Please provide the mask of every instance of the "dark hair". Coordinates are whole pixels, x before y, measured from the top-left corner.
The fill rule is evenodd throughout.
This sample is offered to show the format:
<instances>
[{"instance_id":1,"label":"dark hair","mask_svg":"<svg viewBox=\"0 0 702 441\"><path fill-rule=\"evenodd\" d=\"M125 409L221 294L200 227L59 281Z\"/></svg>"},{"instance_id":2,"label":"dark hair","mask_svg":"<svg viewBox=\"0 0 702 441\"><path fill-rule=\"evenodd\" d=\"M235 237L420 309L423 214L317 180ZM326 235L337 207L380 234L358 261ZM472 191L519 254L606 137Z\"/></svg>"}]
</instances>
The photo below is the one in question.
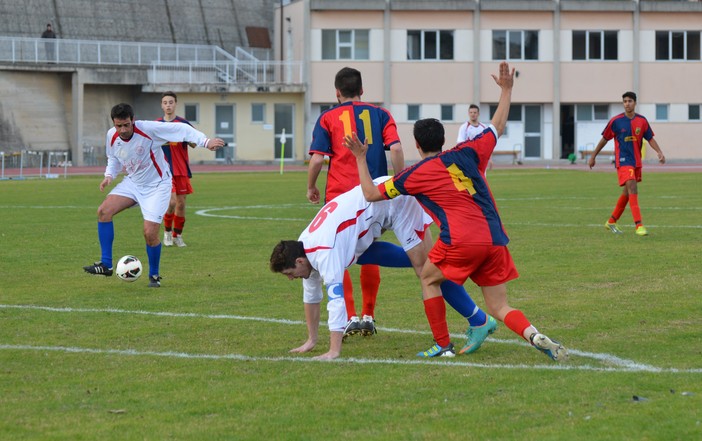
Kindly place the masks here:
<instances>
[{"instance_id":1,"label":"dark hair","mask_svg":"<svg viewBox=\"0 0 702 441\"><path fill-rule=\"evenodd\" d=\"M121 103L114 106L111 111L111 119L113 120L117 118L120 119L127 119L133 120L134 114L132 107L128 104L124 103Z\"/></svg>"},{"instance_id":2,"label":"dark hair","mask_svg":"<svg viewBox=\"0 0 702 441\"><path fill-rule=\"evenodd\" d=\"M177 95L172 91L165 91L167 92L163 92L161 96L162 100L165 97L169 96L173 97L176 102L177 102Z\"/></svg>"},{"instance_id":3,"label":"dark hair","mask_svg":"<svg viewBox=\"0 0 702 441\"><path fill-rule=\"evenodd\" d=\"M637 97L635 93L630 91L626 91L622 96L622 99L626 98L630 98L635 102L637 102Z\"/></svg>"},{"instance_id":4,"label":"dark hair","mask_svg":"<svg viewBox=\"0 0 702 441\"><path fill-rule=\"evenodd\" d=\"M435 152L441 152L445 139L445 132L443 126L439 120L432 118L417 120L414 125L413 133L414 137L422 151L426 153Z\"/></svg>"},{"instance_id":5,"label":"dark hair","mask_svg":"<svg viewBox=\"0 0 702 441\"><path fill-rule=\"evenodd\" d=\"M279 242L274 248L270 258L270 267L271 271L279 273L286 269L294 268L296 265L296 259L300 257L306 257L303 243L299 241L289 240Z\"/></svg>"},{"instance_id":6,"label":"dark hair","mask_svg":"<svg viewBox=\"0 0 702 441\"><path fill-rule=\"evenodd\" d=\"M469 110L474 108L478 110L478 111L480 110L478 105L474 104L472 104L469 106Z\"/></svg>"},{"instance_id":7,"label":"dark hair","mask_svg":"<svg viewBox=\"0 0 702 441\"><path fill-rule=\"evenodd\" d=\"M360 71L349 67L343 67L336 75L334 84L336 89L340 91L341 96L348 98L353 98L362 94L362 79Z\"/></svg>"}]
</instances>

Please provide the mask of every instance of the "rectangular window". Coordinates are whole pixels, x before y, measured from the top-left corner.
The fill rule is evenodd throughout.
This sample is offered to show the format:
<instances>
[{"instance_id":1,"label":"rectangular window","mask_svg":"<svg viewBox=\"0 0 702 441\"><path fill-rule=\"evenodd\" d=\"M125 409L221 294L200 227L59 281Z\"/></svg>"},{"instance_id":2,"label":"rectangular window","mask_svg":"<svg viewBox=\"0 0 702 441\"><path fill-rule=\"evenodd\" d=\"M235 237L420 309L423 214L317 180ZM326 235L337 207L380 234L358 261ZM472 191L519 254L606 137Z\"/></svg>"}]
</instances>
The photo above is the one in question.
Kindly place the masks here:
<instances>
[{"instance_id":1,"label":"rectangular window","mask_svg":"<svg viewBox=\"0 0 702 441\"><path fill-rule=\"evenodd\" d=\"M438 31L436 30L407 30L407 60L451 60L454 58L453 49L453 31L445 30Z\"/></svg>"},{"instance_id":2,"label":"rectangular window","mask_svg":"<svg viewBox=\"0 0 702 441\"><path fill-rule=\"evenodd\" d=\"M595 121L593 120L605 121L609 119L608 113L609 111L609 106L605 104L606 105L580 104L576 104L576 120L579 121Z\"/></svg>"},{"instance_id":3,"label":"rectangular window","mask_svg":"<svg viewBox=\"0 0 702 441\"><path fill-rule=\"evenodd\" d=\"M184 115L185 119L192 123L196 123L199 121L198 112L198 105L196 104L185 104L184 107Z\"/></svg>"},{"instance_id":4,"label":"rectangular window","mask_svg":"<svg viewBox=\"0 0 702 441\"><path fill-rule=\"evenodd\" d=\"M251 121L254 123L265 123L265 103L252 103L251 108Z\"/></svg>"},{"instance_id":5,"label":"rectangular window","mask_svg":"<svg viewBox=\"0 0 702 441\"><path fill-rule=\"evenodd\" d=\"M327 60L369 60L369 30L322 30L322 59Z\"/></svg>"},{"instance_id":6,"label":"rectangular window","mask_svg":"<svg viewBox=\"0 0 702 441\"><path fill-rule=\"evenodd\" d=\"M446 104L442 104L441 107L441 120L444 121L453 121L454 119L454 105Z\"/></svg>"},{"instance_id":7,"label":"rectangular window","mask_svg":"<svg viewBox=\"0 0 702 441\"><path fill-rule=\"evenodd\" d=\"M668 120L668 105L666 104L657 104L655 105L656 111L656 120L660 121L664 121Z\"/></svg>"},{"instance_id":8,"label":"rectangular window","mask_svg":"<svg viewBox=\"0 0 702 441\"><path fill-rule=\"evenodd\" d=\"M618 56L618 31L573 31L572 46L573 60L617 60Z\"/></svg>"},{"instance_id":9,"label":"rectangular window","mask_svg":"<svg viewBox=\"0 0 702 441\"><path fill-rule=\"evenodd\" d=\"M702 55L700 47L700 31L656 31L655 38L655 48L656 60L700 60Z\"/></svg>"},{"instance_id":10,"label":"rectangular window","mask_svg":"<svg viewBox=\"0 0 702 441\"><path fill-rule=\"evenodd\" d=\"M415 121L420 119L420 105L416 104L408 104L407 107L407 117L408 121Z\"/></svg>"},{"instance_id":11,"label":"rectangular window","mask_svg":"<svg viewBox=\"0 0 702 441\"><path fill-rule=\"evenodd\" d=\"M518 105L512 104L509 111L508 116L508 121L518 122L522 122L522 111L523 105ZM490 105L489 109L490 115L490 119L492 119L497 108L497 105Z\"/></svg>"},{"instance_id":12,"label":"rectangular window","mask_svg":"<svg viewBox=\"0 0 702 441\"><path fill-rule=\"evenodd\" d=\"M700 111L701 105L699 104L690 104L688 107L688 119L691 120L695 120L699 121L701 119L700 116Z\"/></svg>"},{"instance_id":13,"label":"rectangular window","mask_svg":"<svg viewBox=\"0 0 702 441\"><path fill-rule=\"evenodd\" d=\"M493 30L493 60L538 60L538 31L504 30Z\"/></svg>"}]
</instances>

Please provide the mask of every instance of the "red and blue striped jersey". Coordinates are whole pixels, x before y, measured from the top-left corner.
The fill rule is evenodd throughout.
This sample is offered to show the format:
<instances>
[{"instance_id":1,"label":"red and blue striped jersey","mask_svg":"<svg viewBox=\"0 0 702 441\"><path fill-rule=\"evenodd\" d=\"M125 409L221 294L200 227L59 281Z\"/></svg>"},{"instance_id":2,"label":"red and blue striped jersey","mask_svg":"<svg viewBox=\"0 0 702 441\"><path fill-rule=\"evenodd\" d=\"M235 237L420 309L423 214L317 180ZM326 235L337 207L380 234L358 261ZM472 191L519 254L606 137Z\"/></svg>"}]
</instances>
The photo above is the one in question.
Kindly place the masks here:
<instances>
[{"instance_id":1,"label":"red and blue striped jersey","mask_svg":"<svg viewBox=\"0 0 702 441\"><path fill-rule=\"evenodd\" d=\"M624 112L612 118L608 123L602 134L603 138L610 141L613 137L615 141L615 161L616 167L625 166L641 167L641 151L644 139L649 140L653 138L654 134L646 118L640 114L636 114L631 119Z\"/></svg>"},{"instance_id":2,"label":"red and blue striped jersey","mask_svg":"<svg viewBox=\"0 0 702 441\"><path fill-rule=\"evenodd\" d=\"M173 176L182 176L193 177L189 166L189 162L188 143L184 142L171 142L163 145L162 148L166 159L168 163ZM187 120L177 115L171 122L178 122L187 124L193 127ZM162 117L155 121L166 122Z\"/></svg>"},{"instance_id":3,"label":"red and blue striped jersey","mask_svg":"<svg viewBox=\"0 0 702 441\"><path fill-rule=\"evenodd\" d=\"M439 239L446 244L507 245L509 240L501 222L494 199L484 175L489 159L496 145L497 137L494 126L490 125L490 129L477 136L474 140L463 142L451 149L426 158L401 172L391 180L377 186L384 198L389 199L402 194L413 195L430 214L441 230Z\"/></svg>"},{"instance_id":4,"label":"red and blue striped jersey","mask_svg":"<svg viewBox=\"0 0 702 441\"><path fill-rule=\"evenodd\" d=\"M385 152L394 144L400 142L395 121L387 110L371 104L358 102L345 102L322 113L317 121L313 130L312 139L309 154L321 154L330 157L325 196L325 200L329 201L335 197L349 190L360 183L355 157L348 149L343 146L343 137L355 132L361 141L368 141L367 161L372 179L389 174Z\"/></svg>"}]
</instances>

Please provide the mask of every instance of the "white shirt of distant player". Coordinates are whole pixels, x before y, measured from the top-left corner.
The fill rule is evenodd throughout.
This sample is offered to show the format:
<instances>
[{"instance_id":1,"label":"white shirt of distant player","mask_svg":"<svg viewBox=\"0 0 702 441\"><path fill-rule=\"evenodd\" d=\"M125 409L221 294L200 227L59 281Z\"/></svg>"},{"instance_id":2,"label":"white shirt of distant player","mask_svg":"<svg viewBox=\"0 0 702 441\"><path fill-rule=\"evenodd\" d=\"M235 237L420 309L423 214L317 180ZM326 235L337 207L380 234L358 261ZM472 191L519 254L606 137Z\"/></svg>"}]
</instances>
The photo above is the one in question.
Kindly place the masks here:
<instances>
[{"instance_id":1,"label":"white shirt of distant player","mask_svg":"<svg viewBox=\"0 0 702 441\"><path fill-rule=\"evenodd\" d=\"M112 127L106 134L106 149L107 163L105 176L116 178L123 169L129 179L139 186L153 186L165 178L170 178L170 170L161 146L168 142L188 142L198 146L204 146L207 140L206 135L186 124L168 122L146 121L139 120L133 122L134 132L130 140L124 141L118 136L116 128Z\"/></svg>"},{"instance_id":2,"label":"white shirt of distant player","mask_svg":"<svg viewBox=\"0 0 702 441\"><path fill-rule=\"evenodd\" d=\"M461 125L458 132L457 142L460 143L465 141L474 139L478 135L484 131L487 127L487 126L479 122L477 126L473 126L470 122L471 121L467 121Z\"/></svg>"},{"instance_id":3,"label":"white shirt of distant player","mask_svg":"<svg viewBox=\"0 0 702 441\"><path fill-rule=\"evenodd\" d=\"M389 200L370 203L365 200L361 187L357 187L338 196L326 204L303 232L298 240L302 242L313 270L309 278L303 280L303 302L308 303L320 303L323 297L322 284L326 285L328 292L329 329L333 331L343 330L346 323L346 311L344 302L337 285L343 286L343 276L345 268L355 263L358 257L365 252L375 239L379 237L384 229L394 231L405 250L409 250L422 241L415 231L423 231L432 221L413 197L402 196ZM390 178L385 176L373 180L378 184Z\"/></svg>"}]
</instances>

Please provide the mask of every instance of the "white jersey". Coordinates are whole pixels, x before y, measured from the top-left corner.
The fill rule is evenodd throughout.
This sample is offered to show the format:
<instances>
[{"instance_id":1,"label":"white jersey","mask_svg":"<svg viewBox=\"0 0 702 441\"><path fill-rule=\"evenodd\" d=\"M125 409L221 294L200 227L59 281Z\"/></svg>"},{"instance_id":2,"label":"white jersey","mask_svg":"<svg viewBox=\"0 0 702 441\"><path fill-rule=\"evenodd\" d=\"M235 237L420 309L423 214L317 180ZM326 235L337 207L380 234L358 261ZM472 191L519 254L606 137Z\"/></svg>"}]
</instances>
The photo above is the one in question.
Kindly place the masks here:
<instances>
[{"instance_id":1,"label":"white jersey","mask_svg":"<svg viewBox=\"0 0 702 441\"><path fill-rule=\"evenodd\" d=\"M467 121L461 125L458 132L457 143L460 143L465 141L474 139L477 135L483 132L488 127L480 122L477 126L473 126L470 122L471 121Z\"/></svg>"},{"instance_id":2,"label":"white jersey","mask_svg":"<svg viewBox=\"0 0 702 441\"><path fill-rule=\"evenodd\" d=\"M343 285L344 270L355 262L385 230L393 230L404 250L409 250L421 243L422 239L420 235L433 222L416 200L409 196L400 196L390 200L367 202L359 185L351 190L338 196L323 206L313 220L303 232L298 240L302 242L308 259L313 269L309 278L303 280L303 302L308 303L320 303L322 299L322 283L327 287L329 298L329 330L342 330L346 322L346 313L342 295L332 289L337 285ZM378 184L390 178L386 176L374 180Z\"/></svg>"},{"instance_id":3,"label":"white jersey","mask_svg":"<svg viewBox=\"0 0 702 441\"><path fill-rule=\"evenodd\" d=\"M106 148L107 164L104 176L111 176L114 180L124 168L127 178L139 187L148 186L154 186L164 179L171 179L171 174L161 146L168 142L187 142L200 146L204 146L207 140L206 135L186 124L178 123L150 121L140 121L133 122L134 132L132 138L128 141L121 140L115 127L108 130L106 137Z\"/></svg>"}]
</instances>

